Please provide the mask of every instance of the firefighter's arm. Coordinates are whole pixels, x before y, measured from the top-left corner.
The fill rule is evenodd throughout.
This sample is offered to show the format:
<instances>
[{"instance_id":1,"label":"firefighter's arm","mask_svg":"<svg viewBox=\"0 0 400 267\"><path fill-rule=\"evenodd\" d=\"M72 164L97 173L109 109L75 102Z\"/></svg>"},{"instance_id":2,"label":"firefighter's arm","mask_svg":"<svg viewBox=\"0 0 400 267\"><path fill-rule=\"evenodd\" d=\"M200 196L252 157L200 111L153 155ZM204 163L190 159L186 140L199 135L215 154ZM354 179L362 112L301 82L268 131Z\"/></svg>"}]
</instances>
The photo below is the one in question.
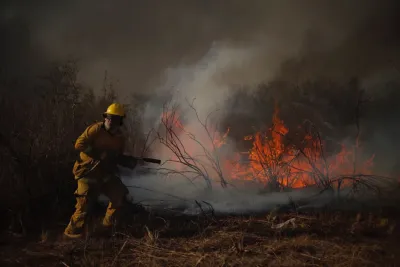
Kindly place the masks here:
<instances>
[{"instance_id":1,"label":"firefighter's arm","mask_svg":"<svg viewBox=\"0 0 400 267\"><path fill-rule=\"evenodd\" d=\"M100 159L100 156L98 152L92 147L94 140L99 132L100 128L98 125L91 125L79 136L75 144L75 149L80 152L83 152L93 159Z\"/></svg>"}]
</instances>

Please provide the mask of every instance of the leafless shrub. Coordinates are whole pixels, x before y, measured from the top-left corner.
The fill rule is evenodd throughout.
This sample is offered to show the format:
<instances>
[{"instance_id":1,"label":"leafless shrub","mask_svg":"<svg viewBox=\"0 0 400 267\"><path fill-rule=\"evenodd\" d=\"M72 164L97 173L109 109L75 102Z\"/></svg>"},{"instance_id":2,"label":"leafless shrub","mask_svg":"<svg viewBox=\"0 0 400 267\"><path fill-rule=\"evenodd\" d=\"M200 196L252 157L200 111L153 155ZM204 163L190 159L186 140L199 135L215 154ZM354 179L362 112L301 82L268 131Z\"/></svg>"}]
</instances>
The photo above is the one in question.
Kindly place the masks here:
<instances>
[{"instance_id":1,"label":"leafless shrub","mask_svg":"<svg viewBox=\"0 0 400 267\"><path fill-rule=\"evenodd\" d=\"M320 134L315 125L308 121L308 125L307 136L310 138L306 138L303 146L297 146L298 151L308 164L309 168L300 170L304 172L311 178L312 182L324 191L329 190L336 193L339 196L341 190L344 186L351 189L349 194L354 195L361 192L363 188L374 193L379 193L382 185L384 185L391 181L390 177L386 177L379 175L375 175L367 173L357 172L356 167L356 155L352 154L353 162L349 162L349 164L353 164L353 169L351 173L342 170L340 164L336 162L336 166L332 166L332 162L328 159L324 150L324 145ZM357 151L352 152L356 153Z\"/></svg>"},{"instance_id":2,"label":"leafless shrub","mask_svg":"<svg viewBox=\"0 0 400 267\"><path fill-rule=\"evenodd\" d=\"M160 168L166 174L177 174L183 176L192 182L200 177L203 178L206 183L208 189L212 188L212 172L216 173L222 187L227 187L227 182L224 178L219 158L217 152L217 148L215 142L215 134L208 124L209 114L203 123L198 113L192 102L189 106L191 110L195 114L197 121L201 126L205 133L208 144L203 143L207 141L199 140L194 133L187 131L179 119L179 113L178 115L179 105L170 106L169 104L164 105L163 115L161 121L162 128L158 133L157 131L158 140L172 152L176 159L169 159L164 164L169 162L185 168L183 170L179 170L168 168ZM187 146L192 145L199 147L203 154L197 155L192 151L189 151ZM181 140L183 136L187 137L191 144L185 143Z\"/></svg>"}]
</instances>

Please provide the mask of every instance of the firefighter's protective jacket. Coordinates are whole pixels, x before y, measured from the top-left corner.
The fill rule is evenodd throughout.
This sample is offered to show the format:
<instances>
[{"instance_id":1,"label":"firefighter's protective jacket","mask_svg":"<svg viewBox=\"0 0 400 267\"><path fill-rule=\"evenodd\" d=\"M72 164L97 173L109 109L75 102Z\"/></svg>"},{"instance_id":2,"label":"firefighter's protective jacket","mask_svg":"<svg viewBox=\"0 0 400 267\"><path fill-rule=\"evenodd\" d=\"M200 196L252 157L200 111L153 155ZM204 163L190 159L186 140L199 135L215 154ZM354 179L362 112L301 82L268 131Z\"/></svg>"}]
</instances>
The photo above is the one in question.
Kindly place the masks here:
<instances>
[{"instance_id":1,"label":"firefighter's protective jacket","mask_svg":"<svg viewBox=\"0 0 400 267\"><path fill-rule=\"evenodd\" d=\"M114 134L109 133L105 128L103 122L99 122L88 126L82 134L78 138L75 144L75 149L80 152L79 158L75 163L73 169L73 174L75 175L75 179L79 179L84 177L89 178L96 179L115 174L120 159L123 154L125 139L121 131Z\"/></svg>"}]
</instances>

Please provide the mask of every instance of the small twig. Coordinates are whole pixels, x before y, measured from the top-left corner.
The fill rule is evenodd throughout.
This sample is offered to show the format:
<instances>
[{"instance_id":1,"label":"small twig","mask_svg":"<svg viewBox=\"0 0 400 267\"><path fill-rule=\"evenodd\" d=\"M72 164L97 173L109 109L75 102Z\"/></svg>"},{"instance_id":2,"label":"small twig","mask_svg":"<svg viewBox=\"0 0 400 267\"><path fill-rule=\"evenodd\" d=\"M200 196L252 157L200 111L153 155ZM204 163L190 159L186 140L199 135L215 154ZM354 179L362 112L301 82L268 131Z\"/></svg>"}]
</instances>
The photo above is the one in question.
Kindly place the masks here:
<instances>
[{"instance_id":1,"label":"small twig","mask_svg":"<svg viewBox=\"0 0 400 267\"><path fill-rule=\"evenodd\" d=\"M150 129L146 136L146 137L143 147L141 154L141 156L143 156L145 152L149 149L150 145L156 140L154 138L153 140L148 146L147 143L148 141L150 136L154 129Z\"/></svg>"},{"instance_id":2,"label":"small twig","mask_svg":"<svg viewBox=\"0 0 400 267\"><path fill-rule=\"evenodd\" d=\"M214 219L215 217L215 210L211 204L205 201L201 201L204 203L209 206L209 207L211 210L211 215Z\"/></svg>"},{"instance_id":3,"label":"small twig","mask_svg":"<svg viewBox=\"0 0 400 267\"><path fill-rule=\"evenodd\" d=\"M208 255L205 255L201 256L197 262L196 262L195 266L198 266L207 256Z\"/></svg>"},{"instance_id":4,"label":"small twig","mask_svg":"<svg viewBox=\"0 0 400 267\"><path fill-rule=\"evenodd\" d=\"M117 262L116 261L120 254L123 250L125 246L128 241L128 240L127 238L121 247L117 254L114 258L112 263L111 266L115 266L113 265Z\"/></svg>"}]
</instances>

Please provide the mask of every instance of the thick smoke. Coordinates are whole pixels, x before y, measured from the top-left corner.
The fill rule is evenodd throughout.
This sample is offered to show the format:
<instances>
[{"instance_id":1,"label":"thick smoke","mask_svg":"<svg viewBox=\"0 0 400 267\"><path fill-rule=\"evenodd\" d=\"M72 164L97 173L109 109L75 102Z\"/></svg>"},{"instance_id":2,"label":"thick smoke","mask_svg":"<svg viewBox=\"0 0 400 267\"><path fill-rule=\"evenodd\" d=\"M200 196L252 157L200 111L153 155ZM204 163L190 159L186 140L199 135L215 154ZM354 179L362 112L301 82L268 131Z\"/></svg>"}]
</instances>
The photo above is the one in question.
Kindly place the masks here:
<instances>
[{"instance_id":1,"label":"thick smoke","mask_svg":"<svg viewBox=\"0 0 400 267\"><path fill-rule=\"evenodd\" d=\"M200 203L204 211L210 211L209 203L216 213L246 214L253 212L261 212L275 209L276 207L288 204L292 201L318 199L318 205L313 201L313 206L322 206L328 203L330 199L330 194L319 195L317 190L313 189L302 190L290 192L275 192L267 194L260 194L259 188L255 186L251 187L234 189L233 188L225 189L218 187L214 188L212 192L205 192L201 186L195 187L186 181L178 179L164 179L155 175L148 175L142 176L136 174L131 177L123 177L124 183L128 185L134 202L139 203L150 208L167 208L189 214L194 214L202 212L196 202Z\"/></svg>"},{"instance_id":2,"label":"thick smoke","mask_svg":"<svg viewBox=\"0 0 400 267\"><path fill-rule=\"evenodd\" d=\"M10 1L2 3L1 22L2 44L1 51L3 59L8 57L6 65L16 64L15 72L23 71L17 67L32 66L31 71L37 70L39 66L49 61L66 59L70 55L79 59L82 67L81 78L99 89L105 70L120 81L121 88L126 95L133 91L152 91L159 83L165 69L181 64L193 64L202 58L210 49L214 42L225 42L232 46L256 47L263 48L264 53L257 58L259 62L255 68L246 68L248 73L264 75L264 79L270 78L285 60L295 59L294 63L284 69L285 76L298 73L309 73L313 71L338 73L350 64L346 60L349 55L357 55L351 62L360 61L359 67L375 69L375 64L363 64L379 58L380 52L388 54L387 45L395 46L394 32L396 25L393 12L396 8L396 1L386 1L382 3L375 1L235 1L210 1L192 2L175 0L166 2L160 1L43 1L20 1L18 5ZM379 66L390 63L382 59ZM319 60L321 53L326 56Z\"/></svg>"},{"instance_id":3,"label":"thick smoke","mask_svg":"<svg viewBox=\"0 0 400 267\"><path fill-rule=\"evenodd\" d=\"M270 82L276 79L297 82L316 77L330 77L343 80L355 75L361 77L366 85L376 83L391 70L398 74L399 43L396 25L396 1L323 1L196 1L88 1L39 1L16 5L10 2L2 4L0 33L3 38L0 49L2 59L2 70L11 75L22 76L35 73L52 61L61 61L71 56L79 59L81 68L80 79L95 88L100 88L105 70L119 81L121 100L133 92L148 93L155 96L171 92L175 101L182 106L188 128L197 133L199 138L203 138L195 117L187 109L187 102L196 98L195 105L202 119L217 108L224 110L224 101L233 93L231 88L244 87L254 88L257 84ZM182 192L201 196L200 191L189 191L190 185L180 186L185 180L161 182L159 176L143 177L140 181L153 189L164 189L186 197ZM150 101L145 111L145 131L154 125L154 119L161 115L160 104ZM171 156L168 151L159 150L161 157ZM276 197L276 202L287 203L287 198Z\"/></svg>"}]
</instances>

